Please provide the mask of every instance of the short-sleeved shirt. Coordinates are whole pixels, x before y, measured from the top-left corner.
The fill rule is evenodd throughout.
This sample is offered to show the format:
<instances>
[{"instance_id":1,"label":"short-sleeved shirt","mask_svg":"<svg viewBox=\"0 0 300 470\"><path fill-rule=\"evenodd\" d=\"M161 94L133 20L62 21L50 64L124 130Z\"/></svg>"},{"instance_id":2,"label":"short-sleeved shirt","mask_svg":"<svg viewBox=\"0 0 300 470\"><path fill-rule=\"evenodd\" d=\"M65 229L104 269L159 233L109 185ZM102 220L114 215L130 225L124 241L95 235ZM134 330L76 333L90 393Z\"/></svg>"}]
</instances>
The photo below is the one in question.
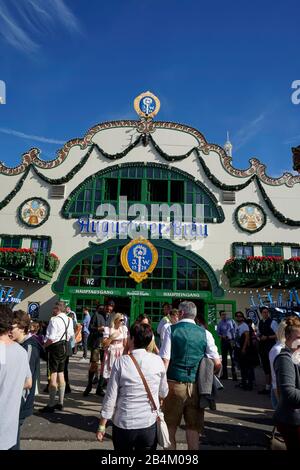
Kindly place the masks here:
<instances>
[{"instance_id":1,"label":"short-sleeved shirt","mask_svg":"<svg viewBox=\"0 0 300 470\"><path fill-rule=\"evenodd\" d=\"M57 315L52 317L51 318L48 325L45 340L46 342L49 338L54 343L62 340L69 341L74 335L74 330L72 318L68 318L66 314L61 312Z\"/></svg>"},{"instance_id":2,"label":"short-sleeved shirt","mask_svg":"<svg viewBox=\"0 0 300 470\"><path fill-rule=\"evenodd\" d=\"M14 343L7 344L0 341L0 450L5 450L9 449L15 445L17 441L18 428L21 399L26 392L23 387L26 379L32 378L28 358L27 351L18 344Z\"/></svg>"},{"instance_id":3,"label":"short-sleeved shirt","mask_svg":"<svg viewBox=\"0 0 300 470\"><path fill-rule=\"evenodd\" d=\"M240 323L242 324L237 324L236 331L235 341L236 345L238 348L242 347L241 340L243 334L247 332L249 333L249 326L244 322Z\"/></svg>"}]
</instances>

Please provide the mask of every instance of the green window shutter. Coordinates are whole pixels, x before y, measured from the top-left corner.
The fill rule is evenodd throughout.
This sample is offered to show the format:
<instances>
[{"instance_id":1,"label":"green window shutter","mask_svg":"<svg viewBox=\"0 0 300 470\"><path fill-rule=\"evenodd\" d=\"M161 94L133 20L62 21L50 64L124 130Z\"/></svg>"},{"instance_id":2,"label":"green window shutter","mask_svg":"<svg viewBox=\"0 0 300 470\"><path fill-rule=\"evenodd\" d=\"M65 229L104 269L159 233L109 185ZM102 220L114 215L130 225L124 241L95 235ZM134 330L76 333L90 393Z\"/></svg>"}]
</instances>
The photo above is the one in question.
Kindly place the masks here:
<instances>
[{"instance_id":1,"label":"green window shutter","mask_svg":"<svg viewBox=\"0 0 300 470\"><path fill-rule=\"evenodd\" d=\"M1 247L4 248L21 248L22 244L22 238L20 237L3 237L1 241Z\"/></svg>"},{"instance_id":2,"label":"green window shutter","mask_svg":"<svg viewBox=\"0 0 300 470\"><path fill-rule=\"evenodd\" d=\"M265 245L267 246L263 246L262 249L263 256L283 256L283 247L278 245Z\"/></svg>"}]
</instances>

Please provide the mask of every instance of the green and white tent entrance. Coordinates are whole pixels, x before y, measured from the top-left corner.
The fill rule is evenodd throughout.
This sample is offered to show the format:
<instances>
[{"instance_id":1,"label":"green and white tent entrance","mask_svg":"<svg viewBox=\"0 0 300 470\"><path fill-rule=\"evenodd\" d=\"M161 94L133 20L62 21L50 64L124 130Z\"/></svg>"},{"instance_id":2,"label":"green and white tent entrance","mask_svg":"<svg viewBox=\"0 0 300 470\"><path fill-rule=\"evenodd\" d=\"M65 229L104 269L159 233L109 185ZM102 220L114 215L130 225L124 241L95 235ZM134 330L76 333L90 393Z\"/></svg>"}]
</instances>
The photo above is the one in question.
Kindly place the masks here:
<instances>
[{"instance_id":1,"label":"green and white tent entrance","mask_svg":"<svg viewBox=\"0 0 300 470\"><path fill-rule=\"evenodd\" d=\"M150 316L154 329L161 317L163 303L168 302L176 307L181 300L191 300L195 302L210 330L215 335L215 329L218 318L217 314L220 309L226 310L231 317L235 310L235 302L222 300L224 293L211 266L201 257L190 251L186 250L167 240L151 240L158 253L158 261L153 273L149 274L148 278L137 284L125 271L120 261L120 255L122 248L129 242L126 240L113 239L101 244L90 243L88 248L74 255L62 268L57 280L52 287L53 292L69 303L72 309L76 311L77 315L81 318L83 306L88 306L92 312L98 303L103 303L108 299L114 299L117 311L127 314L131 324L141 312Z\"/></svg>"}]
</instances>

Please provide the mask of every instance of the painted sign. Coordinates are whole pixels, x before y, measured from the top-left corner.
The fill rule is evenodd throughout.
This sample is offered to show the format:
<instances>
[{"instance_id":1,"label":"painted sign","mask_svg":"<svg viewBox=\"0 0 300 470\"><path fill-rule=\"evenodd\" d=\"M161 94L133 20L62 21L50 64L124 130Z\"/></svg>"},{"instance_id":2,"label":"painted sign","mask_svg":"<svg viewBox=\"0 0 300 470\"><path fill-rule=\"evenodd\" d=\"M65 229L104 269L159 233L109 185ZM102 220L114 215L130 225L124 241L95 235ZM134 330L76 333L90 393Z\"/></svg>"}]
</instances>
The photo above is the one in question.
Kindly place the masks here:
<instances>
[{"instance_id":1,"label":"painted sign","mask_svg":"<svg viewBox=\"0 0 300 470\"><path fill-rule=\"evenodd\" d=\"M266 222L266 217L264 212L262 208L258 205L254 203L249 203L239 206L236 210L236 218L237 222L241 229L250 233L256 232L262 229Z\"/></svg>"},{"instance_id":2,"label":"painted sign","mask_svg":"<svg viewBox=\"0 0 300 470\"><path fill-rule=\"evenodd\" d=\"M40 198L36 198L32 199L28 199L22 203L18 210L19 210L19 215L21 222L30 227L37 227L43 224L47 219L49 215L50 211L50 207L47 201Z\"/></svg>"},{"instance_id":3,"label":"painted sign","mask_svg":"<svg viewBox=\"0 0 300 470\"><path fill-rule=\"evenodd\" d=\"M94 220L88 217L81 218L77 220L76 232L79 226L79 233L83 234L95 235L98 240L103 240L109 238L116 238L120 239L135 238L142 232L144 238L147 236L152 239L157 239L161 238L175 240L186 240L203 239L208 237L208 225L203 223L188 223L176 221L172 222L156 222L146 221L142 222L137 220L122 220L124 221L101 219L103 220ZM117 218L117 214L113 215Z\"/></svg>"},{"instance_id":4,"label":"painted sign","mask_svg":"<svg viewBox=\"0 0 300 470\"><path fill-rule=\"evenodd\" d=\"M21 302L21 298L23 294L24 290L20 289L18 293L14 296L14 288L9 286L0 286L0 303L9 303L18 304Z\"/></svg>"},{"instance_id":5,"label":"painted sign","mask_svg":"<svg viewBox=\"0 0 300 470\"><path fill-rule=\"evenodd\" d=\"M39 317L39 313L40 303L38 302L28 302L28 304L27 313L30 315L31 319L38 319Z\"/></svg>"},{"instance_id":6,"label":"painted sign","mask_svg":"<svg viewBox=\"0 0 300 470\"><path fill-rule=\"evenodd\" d=\"M152 273L157 264L158 258L158 253L155 247L150 241L143 238L139 238L132 241L124 246L121 252L121 263L126 272L130 272L130 277L134 279L138 283L139 283L148 277L148 274Z\"/></svg>"},{"instance_id":7,"label":"painted sign","mask_svg":"<svg viewBox=\"0 0 300 470\"><path fill-rule=\"evenodd\" d=\"M142 290L136 290L121 288L123 289L116 289L82 288L70 287L69 292L71 294L82 295L86 296L90 295L94 297L97 295L111 296L122 297L147 297L160 298L164 297L166 298L193 299L200 299L211 300L211 293L206 291L199 291L195 292L191 291L167 291L152 289L148 291ZM68 298L66 301L68 302Z\"/></svg>"}]
</instances>

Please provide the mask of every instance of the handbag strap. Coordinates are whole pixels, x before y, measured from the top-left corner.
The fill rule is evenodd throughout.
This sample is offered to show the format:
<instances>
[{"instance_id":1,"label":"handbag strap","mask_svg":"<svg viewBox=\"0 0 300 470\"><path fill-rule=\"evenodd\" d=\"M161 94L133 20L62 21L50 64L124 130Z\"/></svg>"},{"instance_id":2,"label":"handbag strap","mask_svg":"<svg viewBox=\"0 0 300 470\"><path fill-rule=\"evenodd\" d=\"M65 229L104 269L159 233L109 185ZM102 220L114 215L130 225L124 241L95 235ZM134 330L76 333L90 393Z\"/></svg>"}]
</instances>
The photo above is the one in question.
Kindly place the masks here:
<instances>
[{"instance_id":1,"label":"handbag strap","mask_svg":"<svg viewBox=\"0 0 300 470\"><path fill-rule=\"evenodd\" d=\"M133 354L130 354L129 356L132 360L141 378L149 399L151 403L154 410L157 411L157 407L153 398L152 394L148 385L145 378L143 373Z\"/></svg>"}]
</instances>

